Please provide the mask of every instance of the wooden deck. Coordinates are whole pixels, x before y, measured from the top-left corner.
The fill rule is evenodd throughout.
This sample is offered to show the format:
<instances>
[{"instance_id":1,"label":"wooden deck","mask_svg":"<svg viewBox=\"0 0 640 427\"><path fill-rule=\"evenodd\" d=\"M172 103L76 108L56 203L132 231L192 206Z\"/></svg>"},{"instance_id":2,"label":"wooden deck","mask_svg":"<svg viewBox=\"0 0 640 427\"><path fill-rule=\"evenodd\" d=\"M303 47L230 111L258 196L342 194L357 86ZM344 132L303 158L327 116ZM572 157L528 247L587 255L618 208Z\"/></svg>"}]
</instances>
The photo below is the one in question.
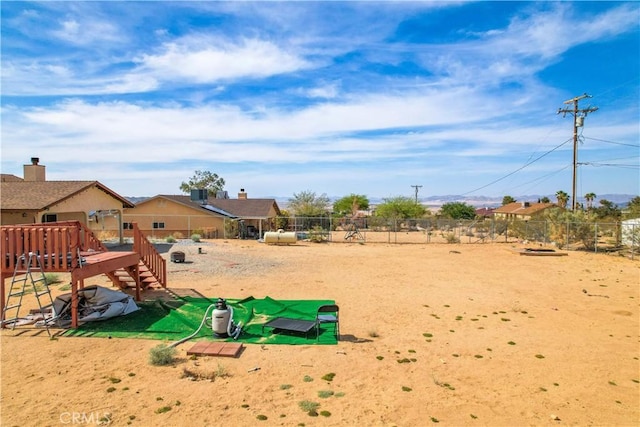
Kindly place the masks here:
<instances>
[{"instance_id":1,"label":"wooden deck","mask_svg":"<svg viewBox=\"0 0 640 427\"><path fill-rule=\"evenodd\" d=\"M85 279L102 274L108 275L116 286L122 287L124 282L119 281L116 271L124 271L135 282L135 299L139 301L143 285L141 278L141 266L145 268L145 273L151 275L160 286L166 287L166 262L155 249L134 225L134 252L111 252L79 221L53 223L6 226L0 227L0 253L4 255L4 260L1 264L0 279L0 319L4 321L4 308L6 301L6 280L17 274L24 274L27 268L25 264L29 253L36 254L44 272L71 272L72 316L72 327L78 327L78 290L83 289Z\"/></svg>"}]
</instances>

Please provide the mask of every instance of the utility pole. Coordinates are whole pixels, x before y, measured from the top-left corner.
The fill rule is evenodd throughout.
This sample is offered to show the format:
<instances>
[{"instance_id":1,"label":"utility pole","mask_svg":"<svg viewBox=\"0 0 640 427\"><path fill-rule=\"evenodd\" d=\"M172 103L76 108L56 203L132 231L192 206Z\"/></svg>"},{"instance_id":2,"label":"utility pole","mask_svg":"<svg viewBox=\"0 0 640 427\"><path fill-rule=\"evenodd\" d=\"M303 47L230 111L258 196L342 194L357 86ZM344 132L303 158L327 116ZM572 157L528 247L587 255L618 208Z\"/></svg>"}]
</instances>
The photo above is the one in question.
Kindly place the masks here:
<instances>
[{"instance_id":1,"label":"utility pole","mask_svg":"<svg viewBox=\"0 0 640 427\"><path fill-rule=\"evenodd\" d=\"M415 190L415 203L418 204L418 194L419 188L422 188L422 185L411 185Z\"/></svg>"},{"instance_id":2,"label":"utility pole","mask_svg":"<svg viewBox=\"0 0 640 427\"><path fill-rule=\"evenodd\" d=\"M585 94L578 96L564 102L564 104L573 104L573 108L559 108L557 114L563 113L563 117L565 117L567 113L572 114L574 119L573 128L573 163L572 186L572 212L576 211L577 204L576 199L577 187L578 141L578 128L584 126L584 119L588 113L594 112L598 110L598 107L590 107L583 109L579 109L578 106L579 101L586 98L591 98L592 96L585 93Z\"/></svg>"}]
</instances>

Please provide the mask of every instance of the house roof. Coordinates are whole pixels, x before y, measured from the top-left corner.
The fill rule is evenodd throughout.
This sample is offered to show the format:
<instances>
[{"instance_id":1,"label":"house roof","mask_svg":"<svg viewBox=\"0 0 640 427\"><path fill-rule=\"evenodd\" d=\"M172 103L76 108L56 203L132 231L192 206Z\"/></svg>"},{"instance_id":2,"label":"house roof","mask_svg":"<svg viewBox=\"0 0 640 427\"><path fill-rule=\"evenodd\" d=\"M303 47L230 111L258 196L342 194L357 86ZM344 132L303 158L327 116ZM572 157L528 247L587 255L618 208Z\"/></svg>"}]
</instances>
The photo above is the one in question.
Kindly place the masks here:
<instances>
[{"instance_id":1,"label":"house roof","mask_svg":"<svg viewBox=\"0 0 640 427\"><path fill-rule=\"evenodd\" d=\"M224 216L243 218L268 218L272 207L275 207L276 212L279 213L279 209L274 199L210 199L204 205L191 199L189 195L158 195L140 202L137 204L141 204L157 198L164 198L188 206L200 209L204 209Z\"/></svg>"},{"instance_id":2,"label":"house roof","mask_svg":"<svg viewBox=\"0 0 640 427\"><path fill-rule=\"evenodd\" d=\"M23 179L15 175L9 174L0 174L0 181L3 182L18 182L23 181Z\"/></svg>"},{"instance_id":3,"label":"house roof","mask_svg":"<svg viewBox=\"0 0 640 427\"><path fill-rule=\"evenodd\" d=\"M9 180L5 181L4 178L8 175L3 175L0 184L0 208L3 210L43 210L61 202L77 194L90 188L95 187L116 199L120 200L125 208L134 208L133 204L123 197L119 195L97 181L26 181L19 179L17 181Z\"/></svg>"},{"instance_id":4,"label":"house roof","mask_svg":"<svg viewBox=\"0 0 640 427\"><path fill-rule=\"evenodd\" d=\"M476 217L477 216L491 216L495 210L492 208L482 207L484 208L479 208L475 210Z\"/></svg>"},{"instance_id":5,"label":"house roof","mask_svg":"<svg viewBox=\"0 0 640 427\"><path fill-rule=\"evenodd\" d=\"M527 216L528 215L533 215L542 211L548 208L556 206L554 203L539 203L517 202L513 202L495 209L493 212L499 214L507 214Z\"/></svg>"}]
</instances>

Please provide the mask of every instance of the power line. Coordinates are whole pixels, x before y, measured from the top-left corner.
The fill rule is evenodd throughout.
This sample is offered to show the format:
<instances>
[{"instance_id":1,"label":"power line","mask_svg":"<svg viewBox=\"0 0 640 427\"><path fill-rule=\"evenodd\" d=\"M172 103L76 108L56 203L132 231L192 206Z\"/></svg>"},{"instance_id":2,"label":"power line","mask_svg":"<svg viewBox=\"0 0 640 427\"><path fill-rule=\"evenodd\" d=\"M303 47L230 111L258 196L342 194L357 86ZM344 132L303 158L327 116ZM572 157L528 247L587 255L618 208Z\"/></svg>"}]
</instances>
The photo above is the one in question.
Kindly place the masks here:
<instances>
[{"instance_id":1,"label":"power line","mask_svg":"<svg viewBox=\"0 0 640 427\"><path fill-rule=\"evenodd\" d=\"M462 194L464 196L475 192L490 186L505 179L532 164L558 149L564 145L571 141L571 139L569 139L550 150L544 153L538 157L533 160L526 163L521 167L500 178L480 187Z\"/></svg>"},{"instance_id":2,"label":"power line","mask_svg":"<svg viewBox=\"0 0 640 427\"><path fill-rule=\"evenodd\" d=\"M635 148L640 148L640 145L634 144L621 143L617 142L611 141L595 138L589 137L584 137L583 135L583 138L596 141L603 142L616 145L627 146Z\"/></svg>"}]
</instances>

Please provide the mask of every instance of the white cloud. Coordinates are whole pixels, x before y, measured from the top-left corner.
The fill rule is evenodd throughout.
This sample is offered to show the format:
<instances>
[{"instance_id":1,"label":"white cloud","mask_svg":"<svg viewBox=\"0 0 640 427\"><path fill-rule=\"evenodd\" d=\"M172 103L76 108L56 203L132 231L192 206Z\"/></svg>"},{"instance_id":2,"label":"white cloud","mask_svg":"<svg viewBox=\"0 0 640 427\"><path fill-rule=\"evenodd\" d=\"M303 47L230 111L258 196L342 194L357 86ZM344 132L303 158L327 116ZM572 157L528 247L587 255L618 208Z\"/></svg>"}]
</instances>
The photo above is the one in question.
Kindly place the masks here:
<instances>
[{"instance_id":1,"label":"white cloud","mask_svg":"<svg viewBox=\"0 0 640 427\"><path fill-rule=\"evenodd\" d=\"M183 81L199 83L210 83L226 79L251 78L264 77L291 72L310 67L310 63L293 52L290 52L271 42L257 39L244 39L233 43L212 39L198 41L192 45L184 41L168 43L162 46L161 52L157 54L143 54L135 60L140 64L139 70L167 81Z\"/></svg>"}]
</instances>

